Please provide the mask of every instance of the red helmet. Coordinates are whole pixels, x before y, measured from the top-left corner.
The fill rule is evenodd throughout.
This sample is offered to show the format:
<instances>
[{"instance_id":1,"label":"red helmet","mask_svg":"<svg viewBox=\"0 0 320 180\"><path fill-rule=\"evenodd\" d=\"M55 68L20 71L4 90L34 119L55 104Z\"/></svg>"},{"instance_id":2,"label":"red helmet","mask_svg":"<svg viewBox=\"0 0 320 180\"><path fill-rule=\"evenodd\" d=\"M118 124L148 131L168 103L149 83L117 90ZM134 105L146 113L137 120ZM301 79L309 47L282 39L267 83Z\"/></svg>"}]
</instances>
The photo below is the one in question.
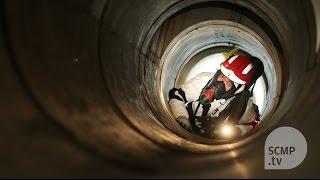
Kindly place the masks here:
<instances>
[{"instance_id":1,"label":"red helmet","mask_svg":"<svg viewBox=\"0 0 320 180\"><path fill-rule=\"evenodd\" d=\"M231 80L239 84L245 84L245 85L249 84L253 76L253 66L249 57L244 55L235 55L224 61L221 65L221 72L227 77Z\"/></svg>"}]
</instances>

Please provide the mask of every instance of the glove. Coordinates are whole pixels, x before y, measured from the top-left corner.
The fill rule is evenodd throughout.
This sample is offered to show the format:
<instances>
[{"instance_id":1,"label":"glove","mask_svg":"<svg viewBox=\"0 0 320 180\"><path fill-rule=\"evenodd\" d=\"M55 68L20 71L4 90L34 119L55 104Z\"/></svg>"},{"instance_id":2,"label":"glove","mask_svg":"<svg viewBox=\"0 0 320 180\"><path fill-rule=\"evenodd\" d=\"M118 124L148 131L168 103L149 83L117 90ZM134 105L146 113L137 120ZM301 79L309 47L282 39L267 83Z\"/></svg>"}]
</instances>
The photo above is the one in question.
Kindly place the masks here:
<instances>
[{"instance_id":1,"label":"glove","mask_svg":"<svg viewBox=\"0 0 320 180\"><path fill-rule=\"evenodd\" d=\"M199 134L205 135L206 131L207 126L206 128L205 125L206 124L202 122L201 119L197 118L195 120L195 125L196 129L199 129L197 130L201 133Z\"/></svg>"},{"instance_id":2,"label":"glove","mask_svg":"<svg viewBox=\"0 0 320 180\"><path fill-rule=\"evenodd\" d=\"M213 119L211 117L205 116L200 116L202 117L197 117L195 120L195 127L196 127L195 131L199 131L200 135L206 138L211 138L213 133L212 131L214 123L213 124Z\"/></svg>"},{"instance_id":3,"label":"glove","mask_svg":"<svg viewBox=\"0 0 320 180\"><path fill-rule=\"evenodd\" d=\"M176 118L177 123L183 128L189 132L191 133L192 131L191 125L189 121L186 117L182 116L178 116L180 117Z\"/></svg>"}]
</instances>

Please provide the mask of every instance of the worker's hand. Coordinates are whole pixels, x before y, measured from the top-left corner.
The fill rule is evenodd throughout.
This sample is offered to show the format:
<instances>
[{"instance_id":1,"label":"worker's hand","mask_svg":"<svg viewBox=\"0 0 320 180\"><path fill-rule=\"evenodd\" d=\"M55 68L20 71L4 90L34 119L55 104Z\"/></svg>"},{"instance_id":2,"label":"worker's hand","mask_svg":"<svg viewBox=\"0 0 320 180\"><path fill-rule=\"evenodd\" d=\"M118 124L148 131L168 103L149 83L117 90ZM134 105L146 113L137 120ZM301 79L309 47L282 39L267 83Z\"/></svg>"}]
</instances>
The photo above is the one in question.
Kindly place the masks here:
<instances>
[{"instance_id":1,"label":"worker's hand","mask_svg":"<svg viewBox=\"0 0 320 180\"><path fill-rule=\"evenodd\" d=\"M180 117L176 118L176 120L180 126L186 130L191 133L192 131L191 125L188 119L189 118L187 118L183 116L178 116Z\"/></svg>"}]
</instances>

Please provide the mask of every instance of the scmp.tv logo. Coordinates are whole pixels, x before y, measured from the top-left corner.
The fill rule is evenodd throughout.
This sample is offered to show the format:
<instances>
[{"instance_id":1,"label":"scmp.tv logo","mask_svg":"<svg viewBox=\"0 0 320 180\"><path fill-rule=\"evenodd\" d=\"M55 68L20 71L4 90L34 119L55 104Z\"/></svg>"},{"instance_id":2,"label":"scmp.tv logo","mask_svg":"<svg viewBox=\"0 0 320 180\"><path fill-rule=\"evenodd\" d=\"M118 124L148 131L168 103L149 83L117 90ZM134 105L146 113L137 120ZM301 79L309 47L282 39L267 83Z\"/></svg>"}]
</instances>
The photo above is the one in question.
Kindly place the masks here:
<instances>
[{"instance_id":1,"label":"scmp.tv logo","mask_svg":"<svg viewBox=\"0 0 320 180\"><path fill-rule=\"evenodd\" d=\"M307 153L307 143L302 133L296 129L291 127L280 127L271 132L267 138L265 144L265 169L291 169L296 167L301 164L305 157Z\"/></svg>"}]
</instances>

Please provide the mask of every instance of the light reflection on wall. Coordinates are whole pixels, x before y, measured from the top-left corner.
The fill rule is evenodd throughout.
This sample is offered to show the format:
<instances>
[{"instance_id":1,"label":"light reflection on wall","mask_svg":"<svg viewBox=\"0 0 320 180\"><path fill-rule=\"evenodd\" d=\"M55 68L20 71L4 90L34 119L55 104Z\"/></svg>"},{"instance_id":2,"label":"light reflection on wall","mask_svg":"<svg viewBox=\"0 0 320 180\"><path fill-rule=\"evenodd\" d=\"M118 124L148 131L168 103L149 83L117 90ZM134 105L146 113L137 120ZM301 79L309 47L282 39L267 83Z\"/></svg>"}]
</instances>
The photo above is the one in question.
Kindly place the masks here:
<instances>
[{"instance_id":1,"label":"light reflection on wall","mask_svg":"<svg viewBox=\"0 0 320 180\"><path fill-rule=\"evenodd\" d=\"M220 64L224 61L224 57L222 53L218 53L206 57L201 60L193 67L192 68L188 74L185 81L189 80L198 74L204 72L211 72L215 73L216 71L220 69ZM253 100L255 104L259 107L260 114L262 115L265 109L266 101L266 85L264 80L261 76L257 81L253 91Z\"/></svg>"}]
</instances>

